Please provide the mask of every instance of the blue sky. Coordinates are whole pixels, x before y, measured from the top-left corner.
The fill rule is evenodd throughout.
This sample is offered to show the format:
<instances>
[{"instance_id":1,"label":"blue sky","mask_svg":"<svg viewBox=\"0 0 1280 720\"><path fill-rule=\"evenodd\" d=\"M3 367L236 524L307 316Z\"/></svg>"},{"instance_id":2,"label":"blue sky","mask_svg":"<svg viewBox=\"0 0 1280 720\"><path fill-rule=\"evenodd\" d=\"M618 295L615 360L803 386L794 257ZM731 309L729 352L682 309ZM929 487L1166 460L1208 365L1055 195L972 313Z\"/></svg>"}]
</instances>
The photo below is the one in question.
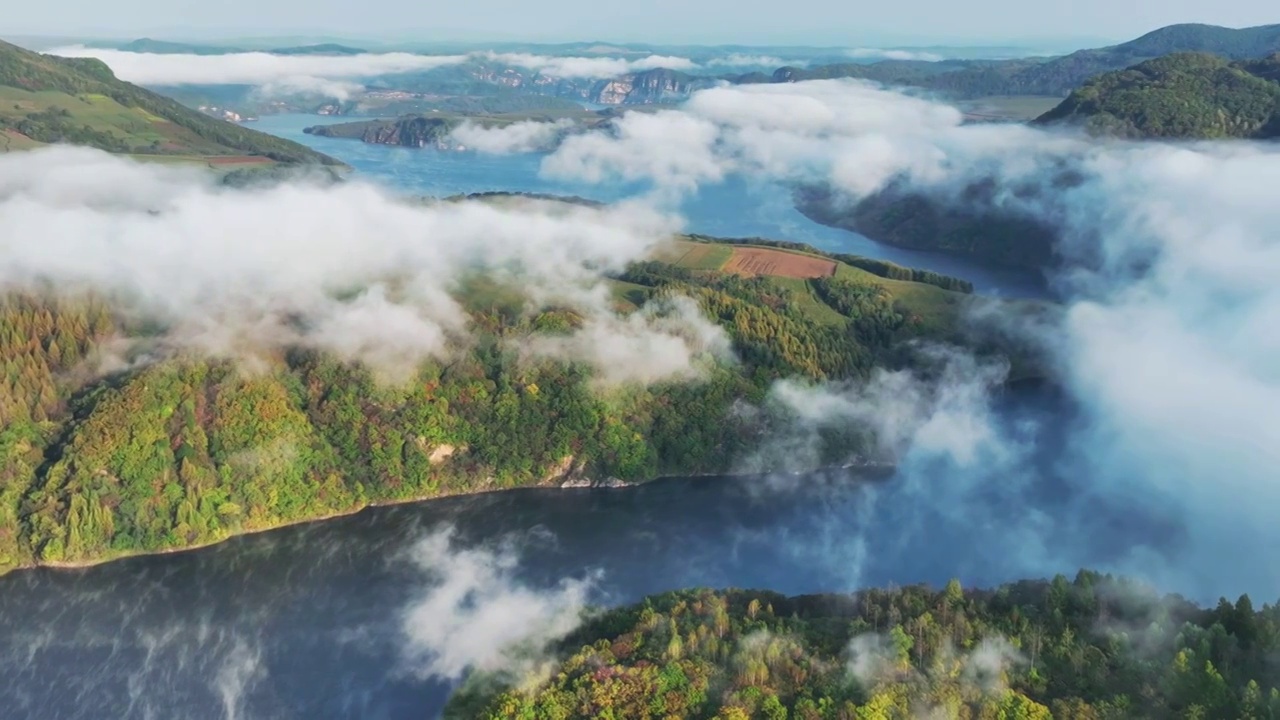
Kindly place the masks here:
<instances>
[{"instance_id":1,"label":"blue sky","mask_svg":"<svg viewBox=\"0 0 1280 720\"><path fill-rule=\"evenodd\" d=\"M358 4L347 0L111 0L57 0L9 3L0 26L0 35L35 34L186 37L191 38L275 35L323 35L370 39L583 41L590 40L709 43L849 45L1024 42L1113 39L1126 39L1160 26L1178 22L1203 22L1234 27L1280 22L1280 10L1271 0L1236 0L1214 3L1203 0L1070 0L1049 3L1024 0L903 0L871 3L834 0L637 0L630 2L590 0L478 0L454 1L386 0Z\"/></svg>"}]
</instances>

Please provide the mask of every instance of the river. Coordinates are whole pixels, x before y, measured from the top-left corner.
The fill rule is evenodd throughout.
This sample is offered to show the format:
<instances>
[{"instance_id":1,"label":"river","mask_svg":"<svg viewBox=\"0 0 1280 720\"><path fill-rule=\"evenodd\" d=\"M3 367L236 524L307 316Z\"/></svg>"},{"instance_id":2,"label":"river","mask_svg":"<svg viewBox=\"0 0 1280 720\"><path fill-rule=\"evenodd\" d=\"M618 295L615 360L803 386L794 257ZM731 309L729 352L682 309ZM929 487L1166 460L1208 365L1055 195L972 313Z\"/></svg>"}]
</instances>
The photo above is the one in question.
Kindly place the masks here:
<instances>
[{"instance_id":1,"label":"river","mask_svg":"<svg viewBox=\"0 0 1280 720\"><path fill-rule=\"evenodd\" d=\"M872 585L943 582L954 576L973 586L1088 567L1108 568L1127 548L1176 546L1176 529L1149 508L1097 503L1082 479L1055 475L1056 431L1066 413L1062 398L1028 390L1010 395L997 411L1002 423L1035 452L1031 470L979 462L962 467L934 458L910 458L891 480L872 482L847 473L763 479L670 479L628 489L521 490L368 510L357 515L239 538L201 550L123 560L85 569L20 571L0 578L0 713L5 720L100 718L433 718L443 706L451 685L418 676L404 655L406 610L432 587L413 553L421 538L454 527L459 547L491 547L514 538L518 552L517 579L532 588L552 588L564 578L596 577L591 600L608 604L627 602L650 593L690 586L770 588L785 593L844 591ZM626 189L556 184L539 178L537 156L486 157L383 147L305 136L300 129L315 117L267 117L257 127L301 140L402 191L440 195L494 189L573 193L608 201ZM791 209L783 194L739 179L701 191L684 206L692 230L716 234L782 237L970 277L1016 295L1020 285L968 271L960 260L893 251L856 236L813 224Z\"/></svg>"},{"instance_id":2,"label":"river","mask_svg":"<svg viewBox=\"0 0 1280 720\"><path fill-rule=\"evenodd\" d=\"M852 232L818 224L797 211L791 201L791 191L773 182L755 181L742 175L730 175L724 182L705 184L685 199L679 209L690 232L729 238L759 237L807 243L826 251L856 254L971 280L978 293L1011 297L1043 297L1046 293L1044 279L1037 273L1013 269L992 268L954 255L909 250L879 243ZM296 141L349 163L361 174L402 192L439 197L485 191L514 191L574 195L600 201L613 201L643 192L647 188L635 183L582 184L550 179L540 174L543 153L489 155L467 152L445 152L362 143L355 140L312 136L302 132L305 127L342 121L313 115L269 115L250 125L255 129Z\"/></svg>"}]
</instances>

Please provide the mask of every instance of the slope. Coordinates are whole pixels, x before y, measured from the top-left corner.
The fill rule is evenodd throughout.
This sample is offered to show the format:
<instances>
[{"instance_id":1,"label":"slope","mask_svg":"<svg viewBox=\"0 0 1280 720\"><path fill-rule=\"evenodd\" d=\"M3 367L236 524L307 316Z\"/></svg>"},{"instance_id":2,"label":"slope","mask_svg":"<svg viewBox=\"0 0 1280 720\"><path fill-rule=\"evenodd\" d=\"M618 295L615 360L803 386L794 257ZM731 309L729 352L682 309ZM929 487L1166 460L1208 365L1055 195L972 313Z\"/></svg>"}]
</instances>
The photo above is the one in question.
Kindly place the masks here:
<instances>
[{"instance_id":1,"label":"slope","mask_svg":"<svg viewBox=\"0 0 1280 720\"><path fill-rule=\"evenodd\" d=\"M91 59L68 59L38 54L0 41L0 131L9 141L4 147L17 147L60 142L92 146L109 152L206 159L218 163L314 163L339 166L341 162L295 143L213 118L185 107L175 101L116 78L104 63Z\"/></svg>"},{"instance_id":2,"label":"slope","mask_svg":"<svg viewBox=\"0 0 1280 720\"><path fill-rule=\"evenodd\" d=\"M1036 120L1036 124L1070 124L1082 126L1091 132L1135 138L1203 139L1228 138L1268 138L1280 135L1280 84L1266 78L1280 74L1280 56L1245 64L1231 63L1221 57L1199 53L1178 53L1143 62L1129 69L1107 73L1093 79L1074 92L1057 107Z\"/></svg>"}]
</instances>

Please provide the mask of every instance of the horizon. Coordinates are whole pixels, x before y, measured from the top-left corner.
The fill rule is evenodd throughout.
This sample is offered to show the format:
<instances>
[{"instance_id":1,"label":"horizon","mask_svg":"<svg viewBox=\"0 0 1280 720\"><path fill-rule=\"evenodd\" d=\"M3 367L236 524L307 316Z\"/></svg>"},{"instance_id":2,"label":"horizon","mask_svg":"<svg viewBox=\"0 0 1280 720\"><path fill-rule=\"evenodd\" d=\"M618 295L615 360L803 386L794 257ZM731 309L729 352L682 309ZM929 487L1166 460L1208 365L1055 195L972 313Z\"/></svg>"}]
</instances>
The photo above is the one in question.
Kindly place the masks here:
<instances>
[{"instance_id":1,"label":"horizon","mask_svg":"<svg viewBox=\"0 0 1280 720\"><path fill-rule=\"evenodd\" d=\"M581 0L553 0L550 5L534 6L507 0L482 0L480 7L433 9L433 22L415 22L409 7L390 13L397 21L351 13L349 7L333 0L319 0L303 7L288 0L229 0L215 7L183 8L180 13L161 0L123 0L108 8L88 0L70 0L56 8L30 5L18 8L8 20L7 36L129 40L145 37L186 42L225 42L293 38L342 39L372 43L510 43L555 44L578 42L641 43L656 45L844 47L1017 46L1087 47L1121 42L1171 24L1206 24L1239 29L1277 23L1271 6L1250 0L1227 7L1206 8L1194 0L1174 0L1156 7L1119 8L1102 0L1083 0L1068 9L1027 8L1010 0L978 0L978 5L959 8L933 0L855 11L820 0L798 0L782 18L766 7L732 5L726 0L703 0L686 6L659 0L641 12L636 8L594 9ZM254 17L252 26L234 21L238 17ZM666 21L678 14L679 24Z\"/></svg>"}]
</instances>

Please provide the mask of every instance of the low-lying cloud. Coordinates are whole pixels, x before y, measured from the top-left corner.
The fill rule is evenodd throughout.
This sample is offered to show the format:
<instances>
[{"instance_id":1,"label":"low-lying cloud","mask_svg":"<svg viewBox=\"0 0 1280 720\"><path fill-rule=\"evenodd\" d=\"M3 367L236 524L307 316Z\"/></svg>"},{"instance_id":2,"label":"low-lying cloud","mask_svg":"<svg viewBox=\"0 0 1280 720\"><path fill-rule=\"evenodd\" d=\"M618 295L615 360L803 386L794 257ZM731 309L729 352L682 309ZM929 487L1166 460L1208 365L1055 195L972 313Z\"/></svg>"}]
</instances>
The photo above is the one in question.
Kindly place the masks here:
<instances>
[{"instance_id":1,"label":"low-lying cloud","mask_svg":"<svg viewBox=\"0 0 1280 720\"><path fill-rule=\"evenodd\" d=\"M663 68L674 70L692 70L699 66L688 58L672 56L649 55L643 58L631 59L600 57L570 57L537 55L525 53L490 53L477 54L477 57L502 64L532 70L548 76L567 79L596 78L611 78L629 73Z\"/></svg>"},{"instance_id":2,"label":"low-lying cloud","mask_svg":"<svg viewBox=\"0 0 1280 720\"><path fill-rule=\"evenodd\" d=\"M457 682L469 672L507 673L516 678L525 678L547 661L547 646L575 629L581 621L596 576L564 580L550 589L539 589L518 579L518 537L496 547L458 547L452 529L439 530L419 541L409 553L412 560L428 579L421 593L405 610L402 622L404 667L414 676Z\"/></svg>"},{"instance_id":3,"label":"low-lying cloud","mask_svg":"<svg viewBox=\"0 0 1280 720\"><path fill-rule=\"evenodd\" d=\"M1069 264L1053 281L1065 300L1060 318L1006 329L1037 345L1067 394L1071 412L1019 426L988 429L946 416L936 424L911 425L902 442L909 477L892 494L896 503L918 502L930 512L893 512L908 525L926 516L991 528L987 541L1006 543L1006 559L1028 574L1072 570L1103 527L1090 518L1104 507L1130 515L1130 529L1151 521L1165 529L1111 548L1107 569L1133 572L1166 587L1210 597L1247 591L1270 597L1280 588L1280 538L1266 511L1280 496L1273 470L1280 461L1280 345L1270 327L1280 314L1280 211L1270 191L1280 180L1280 149L1246 142L1172 144L1108 141L1017 125L965 125L957 109L856 81L818 81L789 84L715 88L697 93L681 109L622 117L611 131L573 136L543 162L545 175L591 181L644 180L675 199L737 172L781 183L823 183L853 203L895 183L947 203L974 203L964 193L975 181L988 184L991 210L1038 217L1061 232L1057 251ZM871 398L864 413L847 387L807 388L783 384L774 395L838 423L869 417L891 418L910 392ZM1041 492L1049 477L1070 490L1054 514L1013 511L1021 492ZM1046 434L1058 434L1052 466L1032 465ZM975 408L958 416L982 418L985 390L954 405ZM968 444L1007 452L985 452L965 468L963 448ZM1249 563L1229 560L1240 546L1258 551Z\"/></svg>"},{"instance_id":4,"label":"low-lying cloud","mask_svg":"<svg viewBox=\"0 0 1280 720\"><path fill-rule=\"evenodd\" d=\"M424 55L400 52L390 53L365 53L354 55L279 55L263 52L247 52L210 55L141 53L109 49L72 46L49 50L50 54L68 57L96 58L107 64L118 78L129 82L153 86L244 84L276 89L282 92L317 92L345 98L349 93L362 87L356 81L389 74L423 71L466 62L467 55Z\"/></svg>"},{"instance_id":5,"label":"low-lying cloud","mask_svg":"<svg viewBox=\"0 0 1280 720\"><path fill-rule=\"evenodd\" d=\"M693 70L699 66L688 58L655 55L634 59L602 57L569 57L514 53L479 52L466 54L434 55L398 52L345 55L281 55L264 52L240 52L210 55L146 53L80 46L67 46L48 50L49 54L66 57L95 58L104 61L120 79L146 86L214 85L235 84L255 86L269 94L314 93L345 99L363 88L363 82L381 76L425 71L472 62L488 62L532 71L551 77L565 79L603 79L653 69Z\"/></svg>"},{"instance_id":6,"label":"low-lying cloud","mask_svg":"<svg viewBox=\"0 0 1280 720\"><path fill-rule=\"evenodd\" d=\"M472 122L466 122L451 132L451 138L468 149L482 153L495 154L526 153L550 149L562 134L566 133L575 124L572 120L562 119L554 122L542 121L521 121L502 126L488 127Z\"/></svg>"},{"instance_id":7,"label":"low-lying cloud","mask_svg":"<svg viewBox=\"0 0 1280 720\"><path fill-rule=\"evenodd\" d=\"M845 51L845 55L852 58L863 59L900 60L915 61L936 62L944 60L944 56L931 52L900 49L872 48L854 48Z\"/></svg>"},{"instance_id":8,"label":"low-lying cloud","mask_svg":"<svg viewBox=\"0 0 1280 720\"><path fill-rule=\"evenodd\" d=\"M616 314L604 277L647 255L678 226L673 219L634 203L599 208L544 201L420 203L400 198L372 184L358 181L324 185L300 181L244 191L217 186L206 172L136 162L85 149L55 148L0 157L0 291L48 286L64 292L91 291L111 297L124 312L166 328L165 342L222 356L242 357L291 345L311 346L364 362L395 377L407 377L425 358L449 358L469 345L468 315L455 297L466 275L489 268L518 286L533 301L564 304L584 317L594 340L577 359L598 360L644 341L647 360L675 374L693 371L683 363L699 354L706 322L690 314L639 315L624 320ZM637 380L651 376L652 369L634 365ZM614 365L610 378L624 382Z\"/></svg>"}]
</instances>

